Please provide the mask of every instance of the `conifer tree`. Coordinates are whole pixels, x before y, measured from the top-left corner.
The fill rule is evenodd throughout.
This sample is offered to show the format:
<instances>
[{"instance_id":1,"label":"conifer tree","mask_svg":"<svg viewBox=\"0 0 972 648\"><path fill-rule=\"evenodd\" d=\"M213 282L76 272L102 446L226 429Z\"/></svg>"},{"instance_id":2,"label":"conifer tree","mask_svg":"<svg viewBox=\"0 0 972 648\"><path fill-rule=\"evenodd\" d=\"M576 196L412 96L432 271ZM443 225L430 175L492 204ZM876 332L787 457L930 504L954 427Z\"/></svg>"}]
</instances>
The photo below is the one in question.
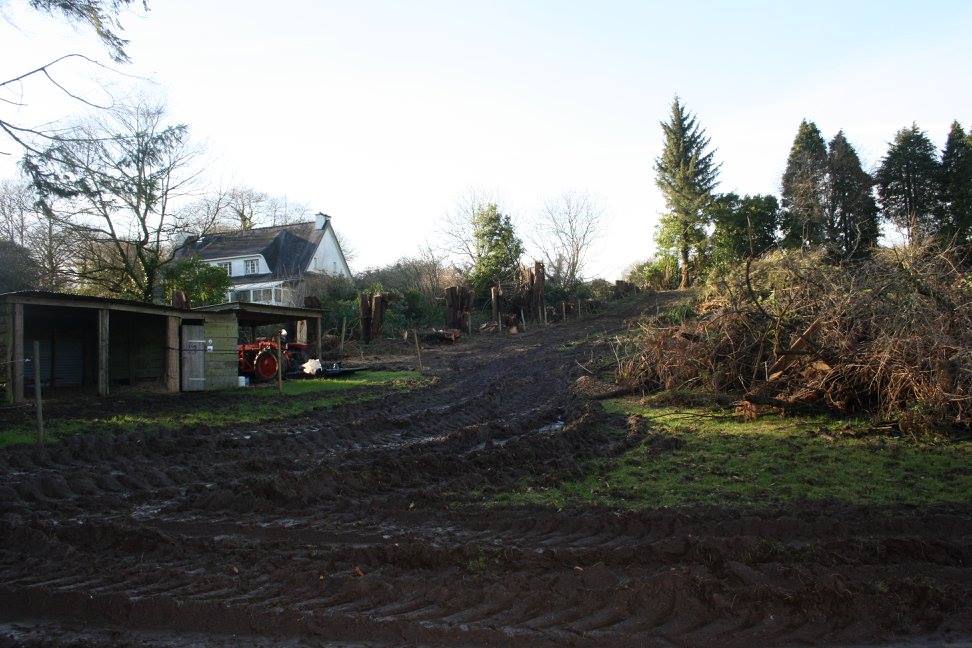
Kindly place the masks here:
<instances>
[{"instance_id":1,"label":"conifer tree","mask_svg":"<svg viewBox=\"0 0 972 648\"><path fill-rule=\"evenodd\" d=\"M914 124L909 128L902 128L896 135L876 174L879 197L884 216L906 231L910 241L928 234L938 234L936 214L940 214L939 204L940 192L940 168L935 147L923 131Z\"/></svg>"},{"instance_id":2,"label":"conifer tree","mask_svg":"<svg viewBox=\"0 0 972 648\"><path fill-rule=\"evenodd\" d=\"M823 241L825 234L825 210L824 205L825 177L827 169L827 151L825 142L817 126L813 122L802 120L789 154L782 182L783 231L785 244L797 247L816 245Z\"/></svg>"},{"instance_id":3,"label":"conifer tree","mask_svg":"<svg viewBox=\"0 0 972 648\"><path fill-rule=\"evenodd\" d=\"M872 190L874 179L862 169L858 154L840 130L829 144L825 187L826 243L832 254L840 258L860 257L866 255L869 249L877 243L879 232L877 207Z\"/></svg>"},{"instance_id":4,"label":"conifer tree","mask_svg":"<svg viewBox=\"0 0 972 648\"><path fill-rule=\"evenodd\" d=\"M478 209L473 217L473 231L476 261L469 274L469 281L480 294L487 293L490 287L498 282L509 281L516 276L519 270L519 260L524 251L522 242L515 232L510 216L501 213L496 204L491 203Z\"/></svg>"},{"instance_id":5,"label":"conifer tree","mask_svg":"<svg viewBox=\"0 0 972 648\"><path fill-rule=\"evenodd\" d=\"M941 159L941 212L939 230L942 235L963 244L972 242L972 137L966 135L960 124L956 120L951 127Z\"/></svg>"},{"instance_id":6,"label":"conifer tree","mask_svg":"<svg viewBox=\"0 0 972 648\"><path fill-rule=\"evenodd\" d=\"M672 104L669 121L661 123L665 139L664 148L655 165L657 185L664 195L669 212L663 218L656 238L661 246L668 242L678 255L681 274L680 289L690 288L692 281L690 259L691 251L705 239L706 209L713 199L713 191L718 181L719 166L714 160L715 152L708 150L710 142L704 130L676 97Z\"/></svg>"}]
</instances>

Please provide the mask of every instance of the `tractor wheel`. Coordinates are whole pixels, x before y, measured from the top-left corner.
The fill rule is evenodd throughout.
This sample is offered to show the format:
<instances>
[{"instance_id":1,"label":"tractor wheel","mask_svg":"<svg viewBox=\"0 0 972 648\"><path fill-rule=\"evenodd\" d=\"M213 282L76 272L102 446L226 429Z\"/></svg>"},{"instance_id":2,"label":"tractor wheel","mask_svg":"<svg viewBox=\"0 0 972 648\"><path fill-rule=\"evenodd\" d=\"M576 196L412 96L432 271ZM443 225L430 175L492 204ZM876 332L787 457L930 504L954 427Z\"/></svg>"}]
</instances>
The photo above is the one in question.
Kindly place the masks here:
<instances>
[{"instance_id":1,"label":"tractor wheel","mask_svg":"<svg viewBox=\"0 0 972 648\"><path fill-rule=\"evenodd\" d=\"M253 362L253 373L255 381L264 382L274 379L277 373L277 358L275 352L269 349L265 349L256 355Z\"/></svg>"}]
</instances>

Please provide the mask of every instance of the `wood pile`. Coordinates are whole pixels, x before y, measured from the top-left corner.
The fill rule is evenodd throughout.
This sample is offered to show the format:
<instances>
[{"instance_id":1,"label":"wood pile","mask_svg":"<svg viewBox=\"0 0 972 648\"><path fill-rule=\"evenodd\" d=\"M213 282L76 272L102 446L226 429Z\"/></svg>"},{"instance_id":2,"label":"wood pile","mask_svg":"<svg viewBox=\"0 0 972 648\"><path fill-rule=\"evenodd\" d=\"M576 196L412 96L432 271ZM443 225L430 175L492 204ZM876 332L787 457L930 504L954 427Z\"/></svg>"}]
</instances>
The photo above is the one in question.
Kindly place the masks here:
<instances>
[{"instance_id":1,"label":"wood pile","mask_svg":"<svg viewBox=\"0 0 972 648\"><path fill-rule=\"evenodd\" d=\"M631 387L668 390L695 389L739 395L742 414L755 415L763 405L784 409L824 409L847 415L872 414L894 421L902 431L972 429L972 284L967 262L952 249L935 243L874 250L870 258L836 264L817 251L769 254L725 277L687 319L675 319L664 313L645 318L631 353L619 354L618 382Z\"/></svg>"},{"instance_id":2,"label":"wood pile","mask_svg":"<svg viewBox=\"0 0 972 648\"><path fill-rule=\"evenodd\" d=\"M460 329L450 328L445 329L433 329L427 332L423 336L423 340L427 342L445 342L454 343L458 341L462 335Z\"/></svg>"}]
</instances>

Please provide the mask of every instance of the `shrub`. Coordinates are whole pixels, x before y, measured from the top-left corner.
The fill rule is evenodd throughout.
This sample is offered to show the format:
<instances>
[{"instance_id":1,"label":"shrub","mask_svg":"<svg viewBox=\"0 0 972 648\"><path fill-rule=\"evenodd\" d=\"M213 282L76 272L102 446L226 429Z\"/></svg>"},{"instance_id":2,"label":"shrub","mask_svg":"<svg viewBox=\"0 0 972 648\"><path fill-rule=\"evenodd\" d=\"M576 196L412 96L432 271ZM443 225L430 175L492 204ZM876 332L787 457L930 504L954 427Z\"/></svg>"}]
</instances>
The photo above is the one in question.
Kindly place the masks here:
<instances>
[{"instance_id":1,"label":"shrub","mask_svg":"<svg viewBox=\"0 0 972 648\"><path fill-rule=\"evenodd\" d=\"M679 284L679 276L678 261L674 256L662 255L636 265L629 269L625 279L640 288L658 291L676 289Z\"/></svg>"}]
</instances>

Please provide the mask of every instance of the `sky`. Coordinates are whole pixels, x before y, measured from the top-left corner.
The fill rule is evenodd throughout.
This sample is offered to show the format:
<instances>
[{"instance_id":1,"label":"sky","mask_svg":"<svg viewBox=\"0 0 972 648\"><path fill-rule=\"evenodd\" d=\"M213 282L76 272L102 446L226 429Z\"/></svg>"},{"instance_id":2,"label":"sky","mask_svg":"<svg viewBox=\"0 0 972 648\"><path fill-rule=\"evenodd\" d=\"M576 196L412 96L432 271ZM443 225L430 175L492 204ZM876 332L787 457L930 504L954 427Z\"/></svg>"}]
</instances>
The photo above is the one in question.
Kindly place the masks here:
<instances>
[{"instance_id":1,"label":"sky","mask_svg":"<svg viewBox=\"0 0 972 648\"><path fill-rule=\"evenodd\" d=\"M121 18L132 62L112 73L72 62L57 71L57 80L98 99L104 86L117 101L140 94L164 97L173 121L189 124L194 141L204 146L200 189L241 184L300 202L331 215L334 226L354 249L353 270L391 262L440 240L447 216L470 191L494 196L528 242L543 204L566 192L587 193L603 211L599 240L589 259L587 275L618 279L628 266L653 254L653 229L666 206L654 182L653 164L663 145L659 121L666 118L674 95L679 95L708 131L722 166L719 191L777 194L788 151L801 118L814 119L827 139L842 128L868 168L876 166L897 129L917 122L940 147L953 119L972 127L972 2L962 1L654 1L358 1L149 0L149 10L126 11ZM108 63L106 51L89 31L28 9L25 0L0 0L0 76L8 78L65 53L81 52ZM5 116L31 126L69 118L83 109L37 80L16 87L22 108L3 107ZM16 174L16 154L0 156L0 178Z\"/></svg>"}]
</instances>

